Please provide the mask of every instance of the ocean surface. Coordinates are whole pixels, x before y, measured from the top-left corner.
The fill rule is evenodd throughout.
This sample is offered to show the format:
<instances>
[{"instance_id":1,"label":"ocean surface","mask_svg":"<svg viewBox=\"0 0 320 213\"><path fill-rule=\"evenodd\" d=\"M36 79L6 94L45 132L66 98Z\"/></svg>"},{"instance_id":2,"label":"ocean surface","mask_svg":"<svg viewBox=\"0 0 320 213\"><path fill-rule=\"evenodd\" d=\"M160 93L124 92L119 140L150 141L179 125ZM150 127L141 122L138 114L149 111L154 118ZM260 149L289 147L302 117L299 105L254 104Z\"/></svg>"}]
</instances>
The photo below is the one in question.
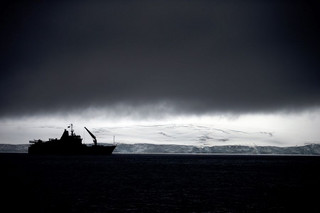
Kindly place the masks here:
<instances>
[{"instance_id":1,"label":"ocean surface","mask_svg":"<svg viewBox=\"0 0 320 213\"><path fill-rule=\"evenodd\" d=\"M26 154L0 154L1 178L1 208L6 209L10 212L22 211L29 212L319 212L320 172L320 156L314 156L213 155L141 154L114 154L110 156L34 156Z\"/></svg>"}]
</instances>

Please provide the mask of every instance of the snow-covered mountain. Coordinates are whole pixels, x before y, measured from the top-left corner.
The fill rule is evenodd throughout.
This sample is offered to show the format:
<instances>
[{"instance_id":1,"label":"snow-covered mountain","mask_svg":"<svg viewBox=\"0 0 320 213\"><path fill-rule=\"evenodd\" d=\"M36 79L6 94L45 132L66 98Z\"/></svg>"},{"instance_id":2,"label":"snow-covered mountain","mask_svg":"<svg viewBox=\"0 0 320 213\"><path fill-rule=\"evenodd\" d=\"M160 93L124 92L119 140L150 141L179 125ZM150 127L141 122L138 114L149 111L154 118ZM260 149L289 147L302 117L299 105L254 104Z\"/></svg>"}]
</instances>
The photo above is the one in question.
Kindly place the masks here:
<instances>
[{"instance_id":1,"label":"snow-covered mountain","mask_svg":"<svg viewBox=\"0 0 320 213\"><path fill-rule=\"evenodd\" d=\"M185 125L163 124L165 125L138 125L132 126L106 127L94 128L92 130L99 140L101 142L109 142L113 135L116 135L117 139L120 143L129 144L140 143L181 145L202 146L240 145L248 146L261 145L279 145L283 146L280 141L278 135L273 132L263 131L258 130L246 131L234 128L220 128L210 125L183 124ZM91 138L84 135L84 141L87 143L91 143Z\"/></svg>"}]
</instances>

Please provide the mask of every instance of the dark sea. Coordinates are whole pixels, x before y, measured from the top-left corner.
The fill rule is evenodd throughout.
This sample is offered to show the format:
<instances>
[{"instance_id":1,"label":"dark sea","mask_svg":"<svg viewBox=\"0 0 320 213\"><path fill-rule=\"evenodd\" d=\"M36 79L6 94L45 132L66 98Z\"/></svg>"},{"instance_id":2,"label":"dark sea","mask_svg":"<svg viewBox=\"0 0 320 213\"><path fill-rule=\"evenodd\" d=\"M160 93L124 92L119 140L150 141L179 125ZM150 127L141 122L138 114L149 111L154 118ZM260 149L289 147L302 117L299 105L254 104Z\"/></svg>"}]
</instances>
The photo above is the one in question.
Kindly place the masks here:
<instances>
[{"instance_id":1,"label":"dark sea","mask_svg":"<svg viewBox=\"0 0 320 213\"><path fill-rule=\"evenodd\" d=\"M1 178L1 208L9 212L172 212L320 212L320 156L271 156L249 155L197 155L155 154L114 154L110 156L34 156L26 154L0 154Z\"/></svg>"}]
</instances>

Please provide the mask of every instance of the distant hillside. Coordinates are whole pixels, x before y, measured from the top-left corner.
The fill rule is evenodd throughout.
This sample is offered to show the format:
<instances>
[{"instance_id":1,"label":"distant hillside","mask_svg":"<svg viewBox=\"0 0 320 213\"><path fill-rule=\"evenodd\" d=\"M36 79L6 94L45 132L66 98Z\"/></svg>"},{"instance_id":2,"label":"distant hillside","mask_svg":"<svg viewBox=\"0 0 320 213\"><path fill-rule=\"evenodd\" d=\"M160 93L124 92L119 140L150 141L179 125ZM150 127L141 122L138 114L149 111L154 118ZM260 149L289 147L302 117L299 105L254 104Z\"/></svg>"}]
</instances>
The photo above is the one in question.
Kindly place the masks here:
<instances>
[{"instance_id":1,"label":"distant hillside","mask_svg":"<svg viewBox=\"0 0 320 213\"><path fill-rule=\"evenodd\" d=\"M0 153L27 153L28 148L29 144L13 144L15 145L9 144L0 144Z\"/></svg>"},{"instance_id":2,"label":"distant hillside","mask_svg":"<svg viewBox=\"0 0 320 213\"><path fill-rule=\"evenodd\" d=\"M114 153L188 153L227 154L287 154L320 155L320 144L313 144L302 146L287 147L265 146L243 146L237 145L215 146L211 146L199 147L195 146L173 145L144 144L118 144L117 148L115 149ZM27 153L28 144L15 145L5 144L0 144L0 153Z\"/></svg>"},{"instance_id":3,"label":"distant hillside","mask_svg":"<svg viewBox=\"0 0 320 213\"><path fill-rule=\"evenodd\" d=\"M287 147L265 146L246 146L234 145L218 146L214 146L208 147L210 146L200 147L194 146L172 145L166 145L144 144L119 144L114 152L123 153L205 153L212 154L216 153L225 154L293 154L316 155L320 155L320 144L312 144L303 146Z\"/></svg>"}]
</instances>

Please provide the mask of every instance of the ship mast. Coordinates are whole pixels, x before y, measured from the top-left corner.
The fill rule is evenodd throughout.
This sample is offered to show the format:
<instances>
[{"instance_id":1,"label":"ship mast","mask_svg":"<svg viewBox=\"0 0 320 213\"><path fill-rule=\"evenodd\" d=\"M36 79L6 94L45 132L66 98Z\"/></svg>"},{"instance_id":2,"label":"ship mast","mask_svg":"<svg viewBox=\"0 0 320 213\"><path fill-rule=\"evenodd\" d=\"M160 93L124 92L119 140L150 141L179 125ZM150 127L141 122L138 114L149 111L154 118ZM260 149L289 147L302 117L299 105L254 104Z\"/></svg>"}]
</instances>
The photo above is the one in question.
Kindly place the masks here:
<instances>
[{"instance_id":1,"label":"ship mast","mask_svg":"<svg viewBox=\"0 0 320 213\"><path fill-rule=\"evenodd\" d=\"M67 127L70 128L71 134L72 137L74 135L73 124L71 124Z\"/></svg>"},{"instance_id":2,"label":"ship mast","mask_svg":"<svg viewBox=\"0 0 320 213\"><path fill-rule=\"evenodd\" d=\"M74 135L73 124L69 125L71 126L71 135L73 136Z\"/></svg>"}]
</instances>

